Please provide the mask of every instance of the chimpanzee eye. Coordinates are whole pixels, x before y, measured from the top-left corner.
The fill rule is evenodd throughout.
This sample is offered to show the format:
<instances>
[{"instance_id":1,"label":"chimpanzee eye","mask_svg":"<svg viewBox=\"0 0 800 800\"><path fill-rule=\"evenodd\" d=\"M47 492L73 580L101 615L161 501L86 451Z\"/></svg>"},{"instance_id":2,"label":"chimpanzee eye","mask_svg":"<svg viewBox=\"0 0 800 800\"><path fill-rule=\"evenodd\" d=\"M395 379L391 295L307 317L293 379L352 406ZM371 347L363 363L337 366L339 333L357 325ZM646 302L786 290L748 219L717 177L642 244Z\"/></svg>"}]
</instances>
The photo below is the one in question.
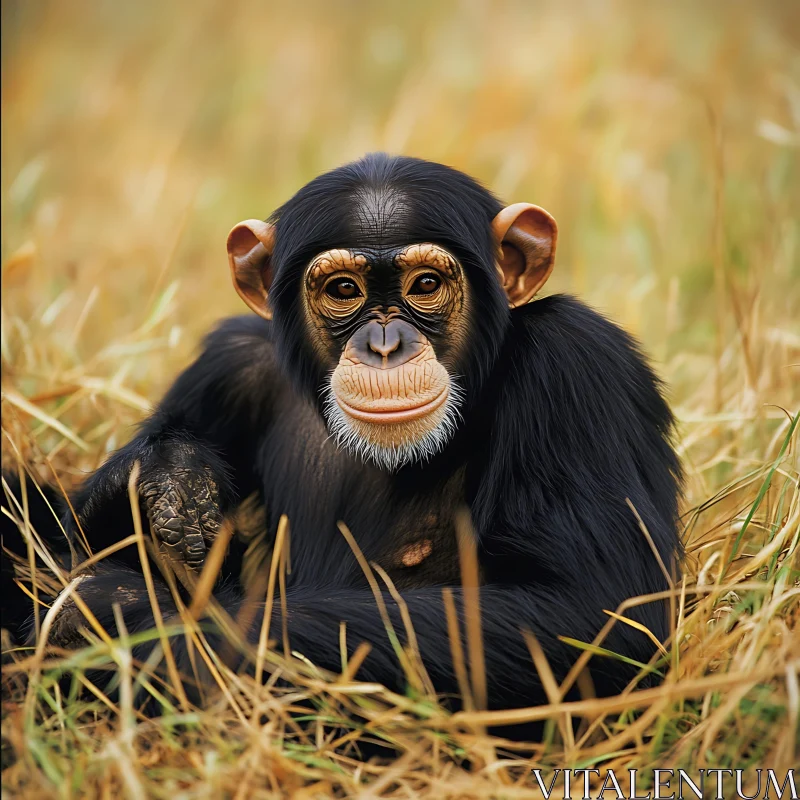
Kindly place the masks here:
<instances>
[{"instance_id":1,"label":"chimpanzee eye","mask_svg":"<svg viewBox=\"0 0 800 800\"><path fill-rule=\"evenodd\" d=\"M325 287L325 292L331 297L338 300L348 300L360 297L361 293L356 283L352 280L348 278L340 278L330 281Z\"/></svg>"},{"instance_id":2,"label":"chimpanzee eye","mask_svg":"<svg viewBox=\"0 0 800 800\"><path fill-rule=\"evenodd\" d=\"M441 279L437 276L431 273L425 273L416 279L410 288L408 294L413 295L426 295L431 294L437 290L441 284Z\"/></svg>"}]
</instances>

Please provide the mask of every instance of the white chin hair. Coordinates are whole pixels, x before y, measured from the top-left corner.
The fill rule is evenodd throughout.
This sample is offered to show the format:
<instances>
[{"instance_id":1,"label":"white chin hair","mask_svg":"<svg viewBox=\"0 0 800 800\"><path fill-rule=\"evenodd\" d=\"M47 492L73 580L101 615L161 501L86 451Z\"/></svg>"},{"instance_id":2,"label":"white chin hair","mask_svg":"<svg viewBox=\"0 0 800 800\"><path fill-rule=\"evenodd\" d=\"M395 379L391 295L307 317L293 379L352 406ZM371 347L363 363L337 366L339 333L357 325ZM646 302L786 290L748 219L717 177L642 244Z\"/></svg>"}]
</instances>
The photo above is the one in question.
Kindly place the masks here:
<instances>
[{"instance_id":1,"label":"white chin hair","mask_svg":"<svg viewBox=\"0 0 800 800\"><path fill-rule=\"evenodd\" d=\"M464 393L451 377L448 394L444 403L425 418L404 423L387 425L368 423L355 419L344 412L337 402L330 381L323 390L323 412L331 436L339 448L364 461L369 462L386 471L392 472L413 463L426 461L443 449L455 432L462 415L459 410Z\"/></svg>"}]
</instances>

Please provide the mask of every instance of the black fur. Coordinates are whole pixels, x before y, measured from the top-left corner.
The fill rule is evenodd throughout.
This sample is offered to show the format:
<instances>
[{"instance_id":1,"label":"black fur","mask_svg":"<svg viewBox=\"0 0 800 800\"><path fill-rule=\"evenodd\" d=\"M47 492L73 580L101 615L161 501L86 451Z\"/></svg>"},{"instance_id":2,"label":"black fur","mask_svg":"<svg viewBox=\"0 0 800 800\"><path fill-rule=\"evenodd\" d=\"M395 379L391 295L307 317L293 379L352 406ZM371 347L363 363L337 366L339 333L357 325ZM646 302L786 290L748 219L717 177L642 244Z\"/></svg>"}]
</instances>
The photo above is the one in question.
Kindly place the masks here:
<instances>
[{"instance_id":1,"label":"black fur","mask_svg":"<svg viewBox=\"0 0 800 800\"><path fill-rule=\"evenodd\" d=\"M0 535L3 551L0 555L0 597L2 601L2 626L19 637L26 635L33 625L32 603L15 585L16 574L12 559L6 554L6 550L24 558L27 564L28 554L27 545L21 531L23 516L23 494L18 473L4 470L3 479L10 494L16 498L16 504L3 490L3 505L14 516L14 520L5 514L0 515ZM69 570L69 559L63 555L69 548L55 516L62 507L61 498L53 487L45 485L40 493L32 481L27 481L26 488L29 524L43 539L52 551L59 554L62 566ZM42 561L36 557L36 569L47 569Z\"/></svg>"},{"instance_id":2,"label":"black fur","mask_svg":"<svg viewBox=\"0 0 800 800\"><path fill-rule=\"evenodd\" d=\"M277 240L271 296L274 323L250 316L226 320L207 338L202 355L181 375L138 435L85 482L73 500L95 549L126 534L128 473L134 461L168 463L176 449L191 445L199 463L211 464L222 489L224 512L255 490L265 504L270 535L285 512L291 524L291 571L288 587L290 645L324 668L339 670L339 622L346 621L349 650L367 640L373 647L357 676L403 690L403 676L361 569L336 525L343 519L368 559L382 563L403 590L427 669L438 691L457 695L440 587L450 584L459 598L457 553L451 515L462 503L469 508L478 538L482 585L480 599L491 708L531 705L546 700L520 629L534 631L559 679L580 653L558 639L563 635L589 642L625 598L667 589L666 579L626 499L637 509L666 565L680 557L676 530L679 466L670 444L672 418L655 377L631 337L570 296L551 296L510 312L493 268L494 246L489 225L501 203L471 179L446 167L412 159L377 155L319 177L276 212ZM374 250L429 240L449 248L460 259L479 304L472 315L469 351L449 367L462 377L467 394L460 428L445 449L427 463L407 466L390 475L337 450L320 416L318 393L327 368L313 352L299 302L302 268L320 250L353 244ZM122 583L129 592L144 591L140 574L106 566L80 590L102 623L114 630L111 605ZM421 528L432 533L437 559L410 569L392 569L391 557L401 543L415 540ZM655 649L645 634L619 623L603 645L638 661L648 661ZM599 694L619 691L636 671L615 660L594 657L590 667ZM662 640L669 634L665 605L653 602L629 613ZM147 602L122 604L130 630L153 625ZM242 603L242 592L230 582L217 597L233 615ZM398 608L387 592L385 599L397 631L403 631Z\"/></svg>"}]
</instances>

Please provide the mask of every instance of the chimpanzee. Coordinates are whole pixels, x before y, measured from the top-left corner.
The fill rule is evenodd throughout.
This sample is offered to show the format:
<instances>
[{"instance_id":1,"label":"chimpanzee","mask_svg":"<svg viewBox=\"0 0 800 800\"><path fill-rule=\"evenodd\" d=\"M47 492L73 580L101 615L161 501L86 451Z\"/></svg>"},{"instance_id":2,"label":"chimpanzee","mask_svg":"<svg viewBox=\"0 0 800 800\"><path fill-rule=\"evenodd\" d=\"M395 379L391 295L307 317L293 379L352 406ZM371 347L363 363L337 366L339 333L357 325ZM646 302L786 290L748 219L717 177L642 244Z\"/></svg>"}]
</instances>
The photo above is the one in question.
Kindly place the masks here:
<instances>
[{"instance_id":1,"label":"chimpanzee","mask_svg":"<svg viewBox=\"0 0 800 800\"><path fill-rule=\"evenodd\" d=\"M344 621L349 652L364 641L372 646L356 677L404 690L403 673L363 571L337 523L345 522L366 559L381 566L399 590L411 616L423 662L437 691L458 695L442 591L449 586L464 617L455 517L466 508L476 537L480 579L479 598L490 708L534 705L546 699L522 632L533 630L559 680L580 653L560 636L590 642L622 600L669 588L663 567L678 562L677 507L681 471L670 442L674 422L657 380L631 336L571 296L558 295L533 300L553 270L557 225L547 211L525 202L503 207L491 193L459 170L413 158L373 154L312 180L265 222L250 219L232 228L227 247L234 286L255 315L228 319L209 335L199 358L181 374L137 436L87 479L71 502L95 552L126 536L131 519L127 486L134 462L140 462L139 494L157 540L171 561L192 573L200 570L221 525L247 497L257 497L268 537L274 537L280 515L289 517L291 566L286 595L290 647L324 669L341 669L340 626ZM129 631L153 627L153 616L134 547L92 567L77 591L106 629L115 631L112 603L119 602ZM620 622L603 646L641 663L655 652L647 634ZM594 656L590 674L599 695L619 691L635 671L618 660ZM246 596L238 582L242 553L227 562L215 598L235 617ZM628 613L662 641L669 633L664 604L650 603ZM74 644L85 621L74 607L55 627L57 642ZM384 603L400 637L404 630L397 601L385 590ZM164 617L175 613L171 593L154 571ZM270 636L280 640L280 609L275 603ZM262 626L261 609L250 618L253 640ZM186 641L179 635L172 645L181 660Z\"/></svg>"}]
</instances>

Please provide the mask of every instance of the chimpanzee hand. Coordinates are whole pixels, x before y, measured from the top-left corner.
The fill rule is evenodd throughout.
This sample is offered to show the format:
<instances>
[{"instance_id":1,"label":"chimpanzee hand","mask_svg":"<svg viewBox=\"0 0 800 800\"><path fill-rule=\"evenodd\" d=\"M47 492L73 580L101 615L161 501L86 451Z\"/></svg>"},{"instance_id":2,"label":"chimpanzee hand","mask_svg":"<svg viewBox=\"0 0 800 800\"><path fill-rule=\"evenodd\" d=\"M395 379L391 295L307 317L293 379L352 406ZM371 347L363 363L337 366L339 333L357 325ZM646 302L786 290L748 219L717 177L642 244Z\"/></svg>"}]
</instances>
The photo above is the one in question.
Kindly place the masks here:
<instances>
[{"instance_id":1,"label":"chimpanzee hand","mask_svg":"<svg viewBox=\"0 0 800 800\"><path fill-rule=\"evenodd\" d=\"M129 631L147 630L155 627L150 597L142 572L104 559L96 565L92 573L78 576L69 587L64 589L54 603L60 606L48 632L48 641L55 646L70 649L79 648L87 643L82 631L93 629L82 610L85 606L108 634L114 637L119 635L113 608L118 603ZM153 580L154 596L161 610L162 619L169 621L177 614L169 589L156 575ZM80 603L75 600L76 595L80 597Z\"/></svg>"},{"instance_id":2,"label":"chimpanzee hand","mask_svg":"<svg viewBox=\"0 0 800 800\"><path fill-rule=\"evenodd\" d=\"M138 461L140 465L138 489L142 503L162 552L175 564L180 564L196 572L202 568L208 550L219 532L224 511L231 494L226 465L208 446L195 440L162 437L155 439L144 437L136 438L107 461L85 484L75 499L74 505L79 519L93 549L101 549L124 537L124 531L120 530L123 508L128 502L127 487L133 465Z\"/></svg>"},{"instance_id":3,"label":"chimpanzee hand","mask_svg":"<svg viewBox=\"0 0 800 800\"><path fill-rule=\"evenodd\" d=\"M194 453L182 453L188 463L184 466L162 465L149 465L147 469L143 466L139 484L139 492L145 503L153 529L164 553L174 562L183 563L191 569L199 571L203 565L207 551L219 531L221 519L219 486L210 466L197 460Z\"/></svg>"}]
</instances>

